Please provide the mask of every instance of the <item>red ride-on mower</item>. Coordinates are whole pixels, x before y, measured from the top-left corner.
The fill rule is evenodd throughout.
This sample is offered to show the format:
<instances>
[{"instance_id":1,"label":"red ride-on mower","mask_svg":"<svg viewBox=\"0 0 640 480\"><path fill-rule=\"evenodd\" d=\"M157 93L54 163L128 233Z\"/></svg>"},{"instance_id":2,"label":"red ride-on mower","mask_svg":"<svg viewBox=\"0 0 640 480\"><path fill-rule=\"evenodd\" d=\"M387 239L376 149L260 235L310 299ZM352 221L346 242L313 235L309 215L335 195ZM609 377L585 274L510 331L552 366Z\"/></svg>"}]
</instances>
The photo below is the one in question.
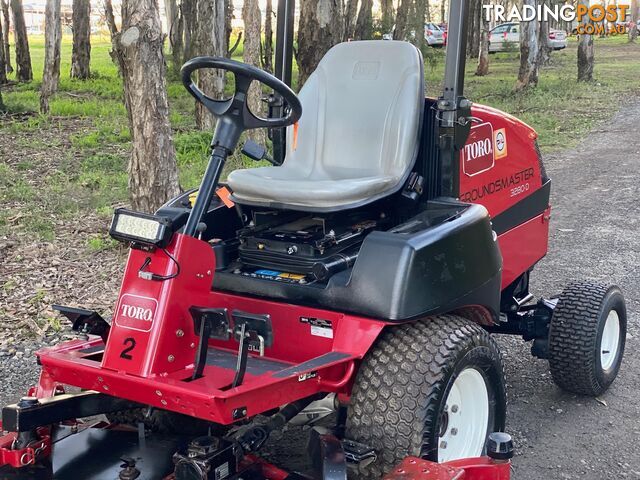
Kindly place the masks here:
<instances>
[{"instance_id":1,"label":"red ride-on mower","mask_svg":"<svg viewBox=\"0 0 640 480\"><path fill-rule=\"evenodd\" d=\"M3 408L0 447L1 478L32 479L291 479L308 477L284 472L256 455L271 433L289 422L311 424L337 409L335 428L313 428L309 445L316 479L358 478L507 480L513 447L505 432L506 393L502 358L491 333L516 334L531 342L533 355L548 359L554 380L563 389L584 395L600 395L616 377L624 350L627 317L620 289L589 283L573 283L559 297L533 302L529 289L530 272L547 251L550 187L532 129L508 114L483 106L473 106L462 94L467 1L451 2L444 94L438 99L425 98L421 52L408 43L366 41L341 44L330 50L297 96L290 90L293 2L279 2L277 78L251 66L221 58L194 58L183 67L183 81L189 92L218 118L210 161L199 189L175 198L152 215L119 209L114 216L110 234L131 246L120 294L110 323L93 311L56 306L73 324L79 338L38 352L41 380L19 403ZM274 141L273 166L231 172L226 185L218 182L223 167L245 129L270 127ZM209 67L234 74L236 93L225 101L209 98L192 83L191 73ZM247 109L246 94L252 80L272 88L270 118L258 118ZM256 159L268 158L263 148L248 143L243 150Z\"/></svg>"}]
</instances>

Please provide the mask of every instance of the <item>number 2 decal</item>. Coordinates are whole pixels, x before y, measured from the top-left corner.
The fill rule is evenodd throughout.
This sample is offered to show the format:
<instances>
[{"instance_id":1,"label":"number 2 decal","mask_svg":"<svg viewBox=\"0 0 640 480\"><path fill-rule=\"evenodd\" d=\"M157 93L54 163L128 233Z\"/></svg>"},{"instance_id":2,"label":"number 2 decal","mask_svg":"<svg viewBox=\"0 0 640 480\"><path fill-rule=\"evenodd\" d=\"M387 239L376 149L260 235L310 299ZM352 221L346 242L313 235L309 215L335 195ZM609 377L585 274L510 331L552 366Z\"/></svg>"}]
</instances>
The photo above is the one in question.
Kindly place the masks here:
<instances>
[{"instance_id":1,"label":"number 2 decal","mask_svg":"<svg viewBox=\"0 0 640 480\"><path fill-rule=\"evenodd\" d=\"M121 352L120 357L127 360L132 360L132 356L128 353L130 352L135 348L136 344L136 340L132 337L127 337L129 338L125 338L124 342L122 343L127 347Z\"/></svg>"}]
</instances>

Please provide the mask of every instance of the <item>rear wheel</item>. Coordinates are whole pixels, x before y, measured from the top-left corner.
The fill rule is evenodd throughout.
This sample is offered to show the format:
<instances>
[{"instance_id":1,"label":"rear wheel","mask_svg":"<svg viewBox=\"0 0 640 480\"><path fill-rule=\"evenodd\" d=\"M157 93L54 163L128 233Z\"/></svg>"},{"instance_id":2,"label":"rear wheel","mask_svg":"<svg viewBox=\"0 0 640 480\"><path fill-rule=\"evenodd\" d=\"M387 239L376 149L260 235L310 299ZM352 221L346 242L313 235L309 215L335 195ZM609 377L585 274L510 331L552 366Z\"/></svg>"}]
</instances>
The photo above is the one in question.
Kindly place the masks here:
<instances>
[{"instance_id":1,"label":"rear wheel","mask_svg":"<svg viewBox=\"0 0 640 480\"><path fill-rule=\"evenodd\" d=\"M377 460L369 465L359 466L357 478L379 478L409 454L440 462L481 455L484 451L487 434L504 429L506 405L505 381L500 352L494 340L479 326L457 315L441 315L426 320L390 328L383 333L360 367L353 390L347 418L347 437L374 448L378 455Z\"/></svg>"},{"instance_id":2,"label":"rear wheel","mask_svg":"<svg viewBox=\"0 0 640 480\"><path fill-rule=\"evenodd\" d=\"M576 282L568 286L560 296L552 318L549 335L549 357L550 369L555 382L561 388L573 393L595 396L604 392L616 378L621 364L625 346L627 322L626 308L623 296L618 287L584 282Z\"/></svg>"}]
</instances>

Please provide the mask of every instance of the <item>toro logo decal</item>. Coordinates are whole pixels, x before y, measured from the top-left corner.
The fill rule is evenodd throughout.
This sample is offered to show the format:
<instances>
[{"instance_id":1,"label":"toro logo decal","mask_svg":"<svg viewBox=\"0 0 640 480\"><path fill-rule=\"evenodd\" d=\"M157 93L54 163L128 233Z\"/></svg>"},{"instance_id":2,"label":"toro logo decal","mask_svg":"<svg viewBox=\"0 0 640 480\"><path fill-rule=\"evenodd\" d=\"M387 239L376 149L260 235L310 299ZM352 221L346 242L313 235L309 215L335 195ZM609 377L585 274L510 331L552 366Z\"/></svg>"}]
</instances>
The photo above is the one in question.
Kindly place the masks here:
<instances>
[{"instance_id":1,"label":"toro logo decal","mask_svg":"<svg viewBox=\"0 0 640 480\"><path fill-rule=\"evenodd\" d=\"M467 142L463 148L461 157L464 173L468 176L473 176L491 169L495 165L494 148L494 134L492 125L489 123L485 123L472 127Z\"/></svg>"},{"instance_id":2,"label":"toro logo decal","mask_svg":"<svg viewBox=\"0 0 640 480\"><path fill-rule=\"evenodd\" d=\"M118 326L138 331L147 332L151 330L157 307L157 299L129 294L123 294L120 299L115 318L115 324Z\"/></svg>"}]
</instances>

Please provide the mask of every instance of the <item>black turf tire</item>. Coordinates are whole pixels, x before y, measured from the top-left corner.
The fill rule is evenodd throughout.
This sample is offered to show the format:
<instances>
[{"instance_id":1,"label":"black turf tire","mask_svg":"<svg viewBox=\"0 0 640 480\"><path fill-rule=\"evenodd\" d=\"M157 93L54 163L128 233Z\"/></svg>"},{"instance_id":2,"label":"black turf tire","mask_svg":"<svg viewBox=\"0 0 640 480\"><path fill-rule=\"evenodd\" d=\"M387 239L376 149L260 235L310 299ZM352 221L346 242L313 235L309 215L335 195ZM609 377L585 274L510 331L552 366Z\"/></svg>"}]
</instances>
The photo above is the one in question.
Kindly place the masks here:
<instances>
[{"instance_id":1,"label":"black turf tire","mask_svg":"<svg viewBox=\"0 0 640 480\"><path fill-rule=\"evenodd\" d=\"M624 298L618 287L586 282L576 282L567 286L560 296L552 317L549 334L549 361L551 374L556 384L562 389L576 394L596 396L606 391L618 374L624 352L627 326L627 316ZM604 370L601 364L600 345L607 316L611 310L616 310L620 323L620 340L618 356L611 368Z\"/></svg>"},{"instance_id":2,"label":"black turf tire","mask_svg":"<svg viewBox=\"0 0 640 480\"><path fill-rule=\"evenodd\" d=\"M111 423L130 425L134 426L141 422L145 425L145 428L153 432L171 434L180 434L198 436L207 434L209 428L213 427L214 432L219 428L222 432L222 426L215 424L196 418L174 412L164 410L154 409L149 417L146 414L146 409L140 408L130 410L111 413L106 416Z\"/></svg>"},{"instance_id":3,"label":"black turf tire","mask_svg":"<svg viewBox=\"0 0 640 480\"><path fill-rule=\"evenodd\" d=\"M489 394L490 415L487 433L504 430L506 407L506 392L503 363L497 344L483 328L459 316L448 314L386 329L364 359L356 378L348 411L346 437L375 448L378 456L376 461L366 466L361 466L353 478L366 479L380 478L408 455L415 455L434 461L438 460L438 443L440 424L448 394L458 374L467 367L473 367L480 371L485 379Z\"/></svg>"}]
</instances>

